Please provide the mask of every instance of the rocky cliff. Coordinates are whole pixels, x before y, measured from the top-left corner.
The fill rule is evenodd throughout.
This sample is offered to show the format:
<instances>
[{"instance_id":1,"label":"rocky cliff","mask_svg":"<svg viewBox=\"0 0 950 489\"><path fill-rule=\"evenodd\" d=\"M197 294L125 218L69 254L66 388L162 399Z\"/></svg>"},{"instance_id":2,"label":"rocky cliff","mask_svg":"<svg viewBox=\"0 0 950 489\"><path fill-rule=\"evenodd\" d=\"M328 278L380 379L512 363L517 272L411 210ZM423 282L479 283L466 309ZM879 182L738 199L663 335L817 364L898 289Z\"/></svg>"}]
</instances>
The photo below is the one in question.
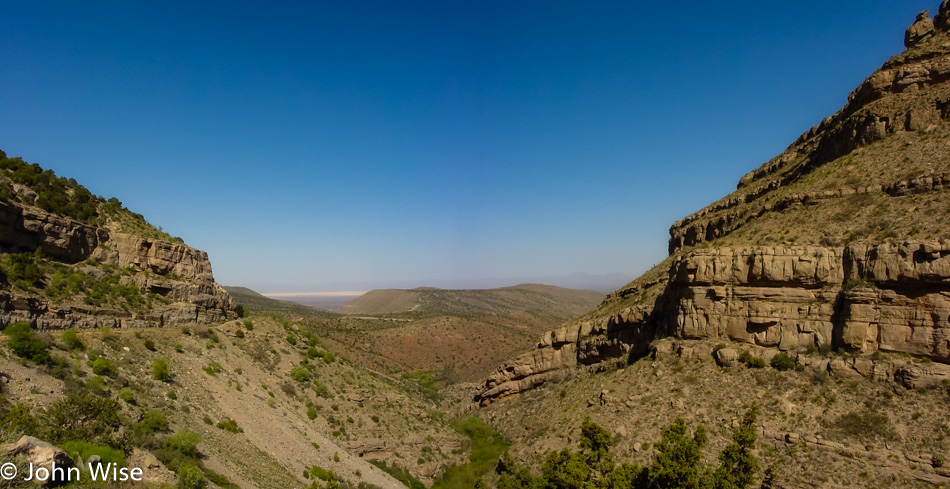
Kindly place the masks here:
<instances>
[{"instance_id":1,"label":"rocky cliff","mask_svg":"<svg viewBox=\"0 0 950 489\"><path fill-rule=\"evenodd\" d=\"M719 339L787 351L827 345L847 350L858 357L878 350L911 354L950 364L950 225L948 221L950 170L950 83L949 3L944 1L935 26L924 12L907 33L908 50L888 61L850 94L846 106L799 137L787 150L742 178L735 192L676 223L670 228L669 259L626 287L612 294L593 312L542 337L535 349L499 368L476 394L476 401L485 404L520 393L581 366L600 370L612 362L623 363L650 352L650 343L660 338Z\"/></svg>"},{"instance_id":2,"label":"rocky cliff","mask_svg":"<svg viewBox=\"0 0 950 489\"><path fill-rule=\"evenodd\" d=\"M4 166L0 181L4 198L0 202L0 250L7 256L29 254L39 276L22 285L10 284L0 292L0 323L28 321L38 328L140 327L150 325L206 324L226 320L233 306L230 296L214 281L207 253L167 239L138 216L117 205L108 206L105 200L90 200L93 209L86 222L45 210L35 204L45 197L27 186L16 183L16 172L33 171L19 159L9 159L0 151ZM72 197L79 185L50 189L47 182L58 182L54 175L47 179L45 174L38 184L47 195ZM124 232L122 223L131 220L141 229L153 231L146 236ZM58 278L72 286L57 294L55 283ZM109 301L109 294L117 297Z\"/></svg>"}]
</instances>

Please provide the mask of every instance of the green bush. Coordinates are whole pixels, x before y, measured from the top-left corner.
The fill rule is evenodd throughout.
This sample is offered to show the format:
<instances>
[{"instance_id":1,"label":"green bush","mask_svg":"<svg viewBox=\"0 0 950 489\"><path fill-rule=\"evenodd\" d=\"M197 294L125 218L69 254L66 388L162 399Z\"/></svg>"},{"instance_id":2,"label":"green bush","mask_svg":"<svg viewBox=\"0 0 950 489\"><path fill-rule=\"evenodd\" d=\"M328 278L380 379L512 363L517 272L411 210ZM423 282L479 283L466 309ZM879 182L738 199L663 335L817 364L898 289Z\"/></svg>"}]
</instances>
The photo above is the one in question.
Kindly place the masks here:
<instances>
[{"instance_id":1,"label":"green bush","mask_svg":"<svg viewBox=\"0 0 950 489\"><path fill-rule=\"evenodd\" d=\"M3 330L3 334L9 337L8 346L17 356L30 360L37 363L49 363L51 359L47 350L47 345L35 335L32 331L30 323L24 322L17 322L9 325Z\"/></svg>"},{"instance_id":2,"label":"green bush","mask_svg":"<svg viewBox=\"0 0 950 489\"><path fill-rule=\"evenodd\" d=\"M114 378L118 375L118 371L111 361L103 357L98 357L93 361L92 369L95 374Z\"/></svg>"},{"instance_id":3,"label":"green bush","mask_svg":"<svg viewBox=\"0 0 950 489\"><path fill-rule=\"evenodd\" d=\"M154 361L152 367L152 374L154 379L163 382L169 382L171 378L167 361L164 359L159 358Z\"/></svg>"},{"instance_id":4,"label":"green bush","mask_svg":"<svg viewBox=\"0 0 950 489\"><path fill-rule=\"evenodd\" d=\"M118 399L130 404L135 404L134 394L132 390L127 387L123 387L118 391L117 396Z\"/></svg>"},{"instance_id":5,"label":"green bush","mask_svg":"<svg viewBox=\"0 0 950 489\"><path fill-rule=\"evenodd\" d=\"M739 356L738 360L750 368L764 368L766 365L765 360L759 357L755 357L748 351L743 351Z\"/></svg>"},{"instance_id":6,"label":"green bush","mask_svg":"<svg viewBox=\"0 0 950 489\"><path fill-rule=\"evenodd\" d=\"M207 373L212 376L216 376L221 370L220 364L217 362L211 362L202 369Z\"/></svg>"},{"instance_id":7,"label":"green bush","mask_svg":"<svg viewBox=\"0 0 950 489\"><path fill-rule=\"evenodd\" d=\"M73 350L84 350L85 347L81 340L79 339L77 331L71 328L64 331L62 335L62 339L63 343L68 349Z\"/></svg>"},{"instance_id":8,"label":"green bush","mask_svg":"<svg viewBox=\"0 0 950 489\"><path fill-rule=\"evenodd\" d=\"M20 434L31 434L35 432L37 428L37 419L31 414L29 406L21 403L10 406L9 410L5 412L0 420L0 428L7 433L15 435Z\"/></svg>"},{"instance_id":9,"label":"green bush","mask_svg":"<svg viewBox=\"0 0 950 489\"><path fill-rule=\"evenodd\" d=\"M771 367L781 371L784 371L792 369L795 367L795 360L790 356L783 352L774 356L770 361Z\"/></svg>"},{"instance_id":10,"label":"green bush","mask_svg":"<svg viewBox=\"0 0 950 489\"><path fill-rule=\"evenodd\" d=\"M290 372L290 377L294 380L298 382L306 382L310 380L311 376L309 371L305 366L299 365L292 368Z\"/></svg>"},{"instance_id":11,"label":"green bush","mask_svg":"<svg viewBox=\"0 0 950 489\"><path fill-rule=\"evenodd\" d=\"M115 445L113 438L113 433L123 425L120 417L121 407L117 401L92 395L73 393L49 405L39 421L41 426L41 437L52 443L57 444L72 440L83 440L90 443L102 445Z\"/></svg>"},{"instance_id":12,"label":"green bush","mask_svg":"<svg viewBox=\"0 0 950 489\"><path fill-rule=\"evenodd\" d=\"M230 418L226 418L218 422L216 426L220 429L233 433L240 433L244 430L240 428L235 420Z\"/></svg>"},{"instance_id":13,"label":"green bush","mask_svg":"<svg viewBox=\"0 0 950 489\"><path fill-rule=\"evenodd\" d=\"M156 347L155 343L152 339L148 338L146 339L145 339L143 343L145 348L148 350L153 352L156 351Z\"/></svg>"},{"instance_id":14,"label":"green bush","mask_svg":"<svg viewBox=\"0 0 950 489\"><path fill-rule=\"evenodd\" d=\"M17 286L26 289L32 288L38 286L42 277L42 272L37 264L33 253L21 253L11 255L7 258L5 269L8 281Z\"/></svg>"},{"instance_id":15,"label":"green bush","mask_svg":"<svg viewBox=\"0 0 950 489\"><path fill-rule=\"evenodd\" d=\"M197 446L201 441L201 437L196 433L184 429L169 437L165 443L164 448L183 457L194 459L198 457L198 451Z\"/></svg>"},{"instance_id":16,"label":"green bush","mask_svg":"<svg viewBox=\"0 0 950 489\"><path fill-rule=\"evenodd\" d=\"M90 392L96 394L100 394L104 393L107 389L106 384L104 380L101 376L95 376L90 379L86 384L86 389Z\"/></svg>"},{"instance_id":17,"label":"green bush","mask_svg":"<svg viewBox=\"0 0 950 489\"><path fill-rule=\"evenodd\" d=\"M167 419L163 412L157 409L151 409L146 412L141 419L135 426L135 432L143 434L150 434L167 431L169 426L168 420Z\"/></svg>"},{"instance_id":18,"label":"green bush","mask_svg":"<svg viewBox=\"0 0 950 489\"><path fill-rule=\"evenodd\" d=\"M207 487L207 482L201 469L190 464L180 464L177 474L178 482L177 489L203 489Z\"/></svg>"}]
</instances>

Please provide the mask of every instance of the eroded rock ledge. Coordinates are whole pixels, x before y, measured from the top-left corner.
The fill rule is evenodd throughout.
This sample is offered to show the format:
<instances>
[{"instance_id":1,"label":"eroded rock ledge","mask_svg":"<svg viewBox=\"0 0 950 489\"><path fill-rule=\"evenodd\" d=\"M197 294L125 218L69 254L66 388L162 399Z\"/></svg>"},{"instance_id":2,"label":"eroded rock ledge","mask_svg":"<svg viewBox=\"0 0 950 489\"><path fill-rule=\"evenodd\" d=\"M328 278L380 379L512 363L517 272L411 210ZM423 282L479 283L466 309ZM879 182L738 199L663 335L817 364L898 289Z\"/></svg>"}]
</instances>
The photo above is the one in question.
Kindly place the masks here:
<instances>
[{"instance_id":1,"label":"eroded rock ledge","mask_svg":"<svg viewBox=\"0 0 950 489\"><path fill-rule=\"evenodd\" d=\"M651 342L658 338L719 339L787 351L828 344L859 354L877 351L900 352L928 358L941 363L950 363L950 241L920 241L903 243L853 244L842 247L744 247L695 250L675 258L667 271L667 281L656 281L664 289L652 303L640 303L602 319L577 322L543 335L536 349L497 369L475 397L482 405L509 397L564 374L566 369L581 365L599 365L612 360L625 361L648 353Z\"/></svg>"},{"instance_id":2,"label":"eroded rock ledge","mask_svg":"<svg viewBox=\"0 0 950 489\"><path fill-rule=\"evenodd\" d=\"M116 327L123 328L195 323L206 324L226 320L234 304L227 292L214 281L207 253L182 244L142 237L91 226L35 208L0 201L0 247L9 251L26 251L41 250L45 255L66 263L77 263L91 258L102 264L140 272L122 278L122 285L134 285L143 292L152 292L163 298L167 304L155 304L150 313L142 315L126 311L76 304L56 304L43 297L28 296L9 292L0 292L0 324L26 320L39 329Z\"/></svg>"}]
</instances>

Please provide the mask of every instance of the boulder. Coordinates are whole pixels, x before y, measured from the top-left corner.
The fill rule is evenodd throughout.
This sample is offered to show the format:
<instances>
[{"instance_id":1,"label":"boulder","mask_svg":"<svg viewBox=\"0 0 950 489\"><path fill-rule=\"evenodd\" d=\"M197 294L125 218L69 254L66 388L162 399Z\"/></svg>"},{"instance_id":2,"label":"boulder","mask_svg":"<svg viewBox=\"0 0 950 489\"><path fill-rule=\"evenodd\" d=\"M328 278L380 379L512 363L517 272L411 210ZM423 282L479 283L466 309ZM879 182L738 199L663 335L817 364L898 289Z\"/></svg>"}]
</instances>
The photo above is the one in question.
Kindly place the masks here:
<instances>
[{"instance_id":1,"label":"boulder","mask_svg":"<svg viewBox=\"0 0 950 489\"><path fill-rule=\"evenodd\" d=\"M27 463L31 464L36 468L43 467L50 471L54 475L45 483L48 485L59 485L64 481L53 478L58 474L52 472L54 463L57 468L67 469L74 466L72 458L59 448L49 443L30 436L23 436L16 442L4 447L4 451L11 455L25 455Z\"/></svg>"},{"instance_id":2,"label":"boulder","mask_svg":"<svg viewBox=\"0 0 950 489\"><path fill-rule=\"evenodd\" d=\"M725 367L732 367L738 365L738 354L736 350L732 348L726 348L719 349L715 352L716 360L719 365Z\"/></svg>"}]
</instances>

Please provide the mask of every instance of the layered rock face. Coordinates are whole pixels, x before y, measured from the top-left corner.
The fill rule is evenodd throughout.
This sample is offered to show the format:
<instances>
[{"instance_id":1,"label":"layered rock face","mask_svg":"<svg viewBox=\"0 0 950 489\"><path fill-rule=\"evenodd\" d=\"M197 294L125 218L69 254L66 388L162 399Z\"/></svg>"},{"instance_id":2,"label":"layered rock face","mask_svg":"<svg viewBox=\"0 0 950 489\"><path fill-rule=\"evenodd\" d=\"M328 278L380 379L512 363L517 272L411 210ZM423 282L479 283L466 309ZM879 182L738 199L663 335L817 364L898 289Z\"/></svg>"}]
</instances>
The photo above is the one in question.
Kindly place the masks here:
<instances>
[{"instance_id":1,"label":"layered rock face","mask_svg":"<svg viewBox=\"0 0 950 489\"><path fill-rule=\"evenodd\" d=\"M944 1L934 24L924 13L908 31L909 50L891 59L853 91L842 109L802 135L784 152L740 179L736 192L673 224L670 230L669 261L648 272L652 279L641 279L616 292L587 316L542 337L536 349L497 369L474 398L484 406L566 374L572 368L598 369L647 354L653 341L666 337L731 341L759 348L787 351L824 345L847 349L857 356L847 370L855 375L878 376L861 355L878 351L906 353L950 364L950 240L946 229L930 229L925 239L911 239L893 232L884 240L889 223L869 213L867 227L878 233L855 237L852 215L845 213L827 222L844 208L898 210L897 216L913 216L923 205L939 212L950 184L944 137L950 133L950 34L950 2ZM793 210L806 217L796 224L809 233L800 244L772 244L792 225L786 215ZM912 386L913 371L896 370L886 373L899 383ZM919 140L918 147L935 149L916 153L908 150ZM920 136L887 139L900 133ZM834 176L823 180L814 174Z\"/></svg>"},{"instance_id":2,"label":"layered rock face","mask_svg":"<svg viewBox=\"0 0 950 489\"><path fill-rule=\"evenodd\" d=\"M227 292L214 281L209 259L205 252L180 244L137 236L94 227L32 207L25 207L11 203L0 202L0 246L9 251L26 251L41 250L44 255L63 262L73 264L92 258L101 264L135 271L123 278L121 284L127 286L134 284L139 291L155 293L164 300L154 304L148 315L79 304L56 304L43 297L26 296L9 292L0 292L0 322L28 321L40 329L114 327L139 327L178 324L208 324L226 320L233 304Z\"/></svg>"},{"instance_id":3,"label":"layered rock face","mask_svg":"<svg viewBox=\"0 0 950 489\"><path fill-rule=\"evenodd\" d=\"M857 244L839 248L817 247L762 247L702 249L683 254L672 262L662 292L652 304L638 304L604 318L569 325L543 335L536 349L497 370L475 398L484 404L508 397L565 374L563 369L580 365L606 366L602 363L614 359L624 362L647 352L652 339L671 336L686 339L719 339L787 351L826 344L844 347L856 353L880 351L909 353L950 364L950 240L876 245Z\"/></svg>"},{"instance_id":4,"label":"layered rock face","mask_svg":"<svg viewBox=\"0 0 950 489\"><path fill-rule=\"evenodd\" d=\"M68 263L75 263L88 258L100 243L108 239L109 234L107 230L91 227L73 220L52 214L37 208L26 208L12 203L0 202L0 246L13 250L29 251L40 249L46 255Z\"/></svg>"}]
</instances>

